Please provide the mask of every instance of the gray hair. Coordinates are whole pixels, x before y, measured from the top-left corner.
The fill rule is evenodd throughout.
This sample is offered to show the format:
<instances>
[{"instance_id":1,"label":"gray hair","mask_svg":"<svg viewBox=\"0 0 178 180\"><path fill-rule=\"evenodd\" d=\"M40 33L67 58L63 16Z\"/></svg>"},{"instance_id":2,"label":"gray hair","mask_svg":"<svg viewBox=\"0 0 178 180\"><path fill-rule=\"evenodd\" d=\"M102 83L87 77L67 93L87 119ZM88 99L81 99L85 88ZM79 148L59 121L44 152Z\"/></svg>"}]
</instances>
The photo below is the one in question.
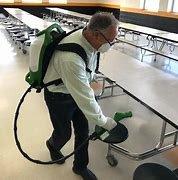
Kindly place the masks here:
<instances>
[{"instance_id":1,"label":"gray hair","mask_svg":"<svg viewBox=\"0 0 178 180\"><path fill-rule=\"evenodd\" d=\"M113 14L106 12L97 12L99 13L95 13L91 18L87 27L89 27L87 28L93 31L98 31L96 30L103 31L107 30L107 28L111 26L116 26L118 25L118 21Z\"/></svg>"}]
</instances>

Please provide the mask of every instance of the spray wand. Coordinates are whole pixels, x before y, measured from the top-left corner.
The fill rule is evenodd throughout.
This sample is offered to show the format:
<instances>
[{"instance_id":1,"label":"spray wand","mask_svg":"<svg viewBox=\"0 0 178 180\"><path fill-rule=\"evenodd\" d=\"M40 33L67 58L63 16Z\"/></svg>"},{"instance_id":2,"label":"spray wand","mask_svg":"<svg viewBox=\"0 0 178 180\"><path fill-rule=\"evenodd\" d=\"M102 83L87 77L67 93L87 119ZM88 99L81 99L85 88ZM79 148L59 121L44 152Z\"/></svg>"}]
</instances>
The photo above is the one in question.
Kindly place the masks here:
<instances>
[{"instance_id":1,"label":"spray wand","mask_svg":"<svg viewBox=\"0 0 178 180\"><path fill-rule=\"evenodd\" d=\"M14 120L14 136L17 147L22 155L27 159L32 162L37 164L41 164L45 165L52 164L62 161L68 158L78 151L90 140L94 140L99 139L104 142L113 144L122 142L126 140L128 136L128 131L126 127L122 124L118 122L124 118L130 117L132 116L132 112L118 113L120 112L115 113L114 118L114 119L117 123L116 127L115 127L110 131L109 132L103 128L102 128L98 126L95 127L95 132L90 135L85 141L72 152L68 155L60 159L53 161L43 161L31 158L22 148L20 142L18 138L17 127L17 122L19 114L20 108L24 100L26 95L31 91L32 87L33 86L30 86L23 95L22 98L21 98L16 110Z\"/></svg>"},{"instance_id":2,"label":"spray wand","mask_svg":"<svg viewBox=\"0 0 178 180\"><path fill-rule=\"evenodd\" d=\"M97 125L95 126L96 138L95 136L94 140L99 139L107 143L118 143L122 142L126 140L128 136L128 132L126 127L122 124L118 122L122 120L122 119L132 117L132 112L130 111L126 112L120 113L122 112L116 112L113 119L117 122L117 126L112 129L111 131L107 131L107 130Z\"/></svg>"}]
</instances>

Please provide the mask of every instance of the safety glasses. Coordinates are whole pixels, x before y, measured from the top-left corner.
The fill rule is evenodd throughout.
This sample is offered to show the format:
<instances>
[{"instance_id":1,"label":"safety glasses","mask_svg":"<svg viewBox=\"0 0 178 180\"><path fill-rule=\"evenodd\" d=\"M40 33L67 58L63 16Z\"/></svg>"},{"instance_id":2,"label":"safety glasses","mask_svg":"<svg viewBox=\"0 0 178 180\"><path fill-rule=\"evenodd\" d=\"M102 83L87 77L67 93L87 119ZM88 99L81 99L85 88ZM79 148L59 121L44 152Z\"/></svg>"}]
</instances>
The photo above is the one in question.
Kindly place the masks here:
<instances>
[{"instance_id":1,"label":"safety glasses","mask_svg":"<svg viewBox=\"0 0 178 180\"><path fill-rule=\"evenodd\" d=\"M110 42L101 31L98 31L102 36L110 45L111 47L114 43L115 44L116 39L115 38L113 42Z\"/></svg>"}]
</instances>

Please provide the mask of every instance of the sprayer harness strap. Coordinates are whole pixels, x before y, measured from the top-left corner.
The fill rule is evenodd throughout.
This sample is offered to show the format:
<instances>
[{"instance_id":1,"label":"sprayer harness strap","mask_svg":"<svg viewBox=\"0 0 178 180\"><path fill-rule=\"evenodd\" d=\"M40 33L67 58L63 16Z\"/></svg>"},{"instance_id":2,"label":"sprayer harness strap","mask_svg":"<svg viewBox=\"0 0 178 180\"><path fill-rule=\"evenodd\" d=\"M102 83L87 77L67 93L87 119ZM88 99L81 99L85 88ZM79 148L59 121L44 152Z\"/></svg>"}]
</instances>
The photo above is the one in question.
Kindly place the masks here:
<instances>
[{"instance_id":1,"label":"sprayer harness strap","mask_svg":"<svg viewBox=\"0 0 178 180\"><path fill-rule=\"evenodd\" d=\"M87 55L83 47L78 44L74 43L63 43L65 44L60 44L55 46L55 49L60 51L71 52L78 54L83 60L85 62L86 68L85 68L87 72L91 73L92 71L87 67L88 65ZM40 93L40 89L47 87L51 85L58 85L63 83L62 79L60 78L61 79L57 79L52 81L45 84L43 84L43 85L39 90Z\"/></svg>"},{"instance_id":2,"label":"sprayer harness strap","mask_svg":"<svg viewBox=\"0 0 178 180\"><path fill-rule=\"evenodd\" d=\"M63 43L65 44L60 44L55 47L56 50L65 51L72 52L77 54L84 60L86 67L86 71L90 73L93 72L88 68L88 64L87 55L83 47L80 45L76 43Z\"/></svg>"}]
</instances>

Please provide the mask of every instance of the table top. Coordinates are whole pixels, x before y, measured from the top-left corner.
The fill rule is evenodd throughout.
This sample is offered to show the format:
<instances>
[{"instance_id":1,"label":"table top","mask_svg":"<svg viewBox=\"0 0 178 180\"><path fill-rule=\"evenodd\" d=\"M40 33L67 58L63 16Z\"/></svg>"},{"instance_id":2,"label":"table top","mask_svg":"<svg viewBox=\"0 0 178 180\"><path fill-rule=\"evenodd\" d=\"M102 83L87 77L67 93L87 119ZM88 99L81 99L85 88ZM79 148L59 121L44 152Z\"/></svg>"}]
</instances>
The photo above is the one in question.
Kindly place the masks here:
<instances>
[{"instance_id":1,"label":"table top","mask_svg":"<svg viewBox=\"0 0 178 180\"><path fill-rule=\"evenodd\" d=\"M178 43L178 34L176 33L170 33L170 32L166 34L161 34L160 37L161 38L165 40L170 41L174 43Z\"/></svg>"},{"instance_id":2,"label":"table top","mask_svg":"<svg viewBox=\"0 0 178 180\"><path fill-rule=\"evenodd\" d=\"M119 28L120 27L124 29L130 30L142 33L147 35L150 34L156 35L159 34L165 34L169 33L169 32L156 29L148 27L137 25L129 23L120 22L119 24Z\"/></svg>"},{"instance_id":3,"label":"table top","mask_svg":"<svg viewBox=\"0 0 178 180\"><path fill-rule=\"evenodd\" d=\"M25 24L29 27L33 29L37 29L41 31L42 30L57 22L52 22L45 20L44 20L29 13L20 9L16 8L4 8L6 11L14 17L16 18ZM57 23L60 25L61 25L62 29L66 31L67 32L69 32L71 29L67 27L62 24Z\"/></svg>"},{"instance_id":4,"label":"table top","mask_svg":"<svg viewBox=\"0 0 178 180\"><path fill-rule=\"evenodd\" d=\"M20 9L16 8L4 8L6 11L14 17L16 18L25 24L29 27L33 29L39 29L40 31L46 28L52 24L53 24L52 22L48 22L40 18L35 16Z\"/></svg>"},{"instance_id":5,"label":"table top","mask_svg":"<svg viewBox=\"0 0 178 180\"><path fill-rule=\"evenodd\" d=\"M132 31L138 32L142 34L154 36L158 38L162 39L176 43L178 43L178 34L176 33L172 33L165 31L156 29L143 26L133 24L129 23L120 22L120 25L119 26L124 29Z\"/></svg>"},{"instance_id":6,"label":"table top","mask_svg":"<svg viewBox=\"0 0 178 180\"><path fill-rule=\"evenodd\" d=\"M88 20L92 17L89 15L87 15L75 12L67 10L66 10L59 8L45 8L47 9L58 12L65 14L74 16L87 19Z\"/></svg>"},{"instance_id":7,"label":"table top","mask_svg":"<svg viewBox=\"0 0 178 180\"><path fill-rule=\"evenodd\" d=\"M104 54L104 58L100 62L100 72L101 72L108 77L113 80L119 85L137 98L144 103L148 107L152 109L157 113L161 115L165 120L178 129L178 90L177 92L178 86L178 78L170 74L164 72L148 65L118 51L114 50L110 50L110 51Z\"/></svg>"}]
</instances>

